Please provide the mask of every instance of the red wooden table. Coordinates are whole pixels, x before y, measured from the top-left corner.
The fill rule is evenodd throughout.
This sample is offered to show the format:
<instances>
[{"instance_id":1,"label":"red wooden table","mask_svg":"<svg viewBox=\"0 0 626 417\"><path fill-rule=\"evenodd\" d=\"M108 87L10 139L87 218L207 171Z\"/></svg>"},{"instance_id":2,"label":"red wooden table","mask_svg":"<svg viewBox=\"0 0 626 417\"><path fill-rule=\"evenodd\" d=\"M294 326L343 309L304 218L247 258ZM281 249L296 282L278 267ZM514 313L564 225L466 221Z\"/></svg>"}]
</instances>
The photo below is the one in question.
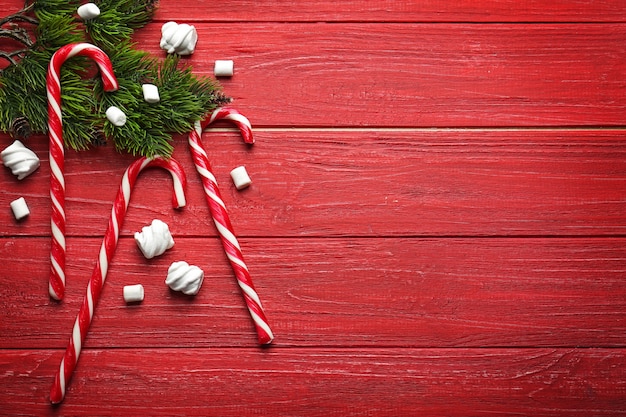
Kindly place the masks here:
<instances>
[{"instance_id":1,"label":"red wooden table","mask_svg":"<svg viewBox=\"0 0 626 417\"><path fill-rule=\"evenodd\" d=\"M188 205L180 214L170 209L170 181L166 172L150 171L140 177L96 314L64 403L56 408L49 405L49 391L85 290L122 174L133 158L107 147L79 153L67 152L68 279L65 301L53 302L47 294L50 235L48 144L45 136L34 137L27 143L43 161L39 171L20 182L5 167L0 170L0 415L400 416L465 416L520 415L605 416L626 414L626 2L621 0L345 2L162 0L154 22L135 34L138 47L159 56L160 26L168 20L195 24L200 36L196 54L186 60L198 75L211 75L215 59L234 59L236 76L221 81L225 91L255 126L257 143L249 149L229 124L219 124L203 136L255 284L277 338L270 348L259 348L252 324L213 225L184 137L175 138L175 155L189 176ZM131 236L155 217L168 222L177 243L162 257L146 261ZM199 295L191 297L171 292L163 282L170 263L179 259L202 267L207 275ZM122 286L142 282L147 298L139 305L126 306L122 298ZM229 169L245 164L254 184L238 192L228 177ZM15 222L8 204L23 195L32 210L26 221ZM19 0L0 0L2 15L19 10ZM0 135L3 150L13 139Z\"/></svg>"}]
</instances>

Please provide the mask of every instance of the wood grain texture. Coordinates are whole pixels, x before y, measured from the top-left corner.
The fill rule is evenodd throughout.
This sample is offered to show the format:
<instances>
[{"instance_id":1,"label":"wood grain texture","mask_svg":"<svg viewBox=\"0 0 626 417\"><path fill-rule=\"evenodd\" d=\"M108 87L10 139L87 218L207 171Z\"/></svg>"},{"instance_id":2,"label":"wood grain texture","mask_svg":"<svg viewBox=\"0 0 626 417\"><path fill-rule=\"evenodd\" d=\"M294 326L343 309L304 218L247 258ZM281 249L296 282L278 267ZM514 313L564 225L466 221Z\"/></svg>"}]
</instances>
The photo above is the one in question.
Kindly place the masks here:
<instances>
[{"instance_id":1,"label":"wood grain texture","mask_svg":"<svg viewBox=\"0 0 626 417\"><path fill-rule=\"evenodd\" d=\"M455 127L530 126L623 126L626 114L626 24L552 24L548 25L502 24L479 25L473 24L284 24L270 23L248 24L216 24L198 26L200 52L186 60L198 73L212 76L215 59L232 59L235 63L235 75L222 83L239 108L259 127ZM159 55L160 25L153 24L137 33L135 38L141 48Z\"/></svg>"},{"instance_id":2,"label":"wood grain texture","mask_svg":"<svg viewBox=\"0 0 626 417\"><path fill-rule=\"evenodd\" d=\"M558 0L547 2L540 0L521 1L507 0L465 0L450 2L434 0L408 1L381 1L345 0L340 3L326 0L313 2L306 1L270 0L259 1L247 0L237 0L225 2L213 2L205 0L200 0L191 4L187 3L177 4L163 1L156 18L160 20L182 20L196 22L216 22L265 21L298 22L302 21L357 22L514 22L623 22L626 15L626 5L621 0L582 0L578 1Z\"/></svg>"},{"instance_id":3,"label":"wood grain texture","mask_svg":"<svg viewBox=\"0 0 626 417\"><path fill-rule=\"evenodd\" d=\"M417 410L433 416L474 416L531 414L535 416L607 416L626 411L623 383L616 386L611 381L623 378L626 356L623 349L438 349L409 349L399 352L386 349L354 350L264 349L212 349L86 350L81 357L81 366L67 394L67 401L56 409L45 405L51 373L61 352L49 351L0 351L0 381L6 389L0 395L5 411L22 415L116 415L129 413L158 416L173 415L185 409L185 415L255 416L260 415L356 416L369 415L413 416ZM97 403L84 400L97 397L104 399ZM16 389L27 384L32 388L27 391ZM458 378L463 378L463 387L457 387ZM276 363L282 363L281 370L276 369Z\"/></svg>"},{"instance_id":4,"label":"wood grain texture","mask_svg":"<svg viewBox=\"0 0 626 417\"><path fill-rule=\"evenodd\" d=\"M548 416L611 416L626 412L626 403L623 396L626 353L623 349L408 349L400 351L385 349L249 349L204 349L86 350L81 357L78 371L68 391L66 400L60 407L52 408L47 404L50 376L61 356L59 351L44 350L28 351L0 350L0 384L5 388L0 394L4 412L26 416L80 415L146 415L157 416L186 415L255 416L262 415L353 416L376 415L413 416L417 411L432 416L515 416L519 415Z\"/></svg>"},{"instance_id":5,"label":"wood grain texture","mask_svg":"<svg viewBox=\"0 0 626 417\"><path fill-rule=\"evenodd\" d=\"M257 347L253 326L214 229L184 136L174 138L175 155L189 175L188 206L181 213L170 209L170 178L156 169L140 176L96 315L66 401L59 407L49 406L49 390L90 275L122 173L133 158L105 147L82 153L67 152L68 282L66 299L58 304L47 297L50 204L47 138L38 135L26 142L43 160L39 171L22 181L0 169L0 414L29 416L158 415L245 416L622 416L626 414L626 128L626 3L620 0L541 1L481 0L403 2L244 0L223 2L162 0L155 21L135 35L138 47L164 57L158 46L161 24L171 20L196 24L200 38L195 55L183 59L197 74L212 76L215 59L234 59L235 76L219 80L237 108L252 121L258 143L247 148L231 125L220 123L203 138L253 278L277 339L270 348ZM146 261L131 236L154 218L168 222L177 245L162 257ZM201 266L207 274L199 295L190 297L170 291L163 282L170 263L179 259ZM122 300L122 286L142 282L147 292L143 304L128 306ZM254 181L249 189L236 192L227 172L244 164ZM33 214L22 222L15 221L7 205L24 195ZM20 9L21 1L0 0L0 16ZM1 149L12 141L5 133L0 137Z\"/></svg>"},{"instance_id":6,"label":"wood grain texture","mask_svg":"<svg viewBox=\"0 0 626 417\"><path fill-rule=\"evenodd\" d=\"M284 22L427 22L435 23L448 22L480 22L484 23L505 22L624 22L626 18L626 6L622 0L556 0L548 2L541 0L518 1L512 0L462 0L451 2L443 2L439 0L404 1L390 1L344 0L339 3L327 0L312 2L304 0L265 0L261 1L247 0L237 0L217 2L206 0L197 0L193 2L184 1L180 2L161 1L155 17L156 21L180 20L196 23L237 22L259 22L263 21ZM23 6L19 0L0 0L0 8L5 16L18 10Z\"/></svg>"},{"instance_id":7,"label":"wood grain texture","mask_svg":"<svg viewBox=\"0 0 626 417\"><path fill-rule=\"evenodd\" d=\"M234 130L224 132L207 132L203 137L225 201L239 235L276 237L293 236L555 236L622 235L626 232L625 210L626 131L465 130L381 131L275 131L256 131L257 143L251 148L243 144ZM102 236L123 172L133 158L118 155L110 146L87 152L66 152L66 167L68 236ZM156 217L166 221L178 236L216 236L185 139L177 137L175 156L184 166L189 180L187 208L179 212L170 208L171 181L166 172L152 170L142 174L131 198L131 206L121 233L129 237ZM24 195L33 213L26 221L16 223L9 209L0 212L0 235L50 235L49 173L46 137L36 137L28 143L43 161L38 172L19 182L5 167L0 172L4 192L0 197L0 206L7 206L14 199ZM228 173L238 165L245 165L253 181L251 187L241 192L236 190Z\"/></svg>"},{"instance_id":8,"label":"wood grain texture","mask_svg":"<svg viewBox=\"0 0 626 417\"><path fill-rule=\"evenodd\" d=\"M626 268L626 239L579 238L571 239L348 239L242 239L242 246L254 281L276 335L276 347L354 346L421 347L541 346L625 347L626 343L626 286L623 279ZM255 341L253 329L233 276L216 239L176 238L176 246L163 256L146 262L132 239L122 239L115 256L85 346L90 348L207 347L249 346ZM47 240L38 238L0 239L0 263L12 273L0 279L0 306L5 313L0 348L63 348L66 343L98 253L99 239L68 239L67 298L60 304L47 297ZM164 283L169 264L182 259L205 270L206 277L201 291L195 298L172 292ZM126 306L122 297L122 286L143 283L147 295L142 305Z\"/></svg>"}]
</instances>

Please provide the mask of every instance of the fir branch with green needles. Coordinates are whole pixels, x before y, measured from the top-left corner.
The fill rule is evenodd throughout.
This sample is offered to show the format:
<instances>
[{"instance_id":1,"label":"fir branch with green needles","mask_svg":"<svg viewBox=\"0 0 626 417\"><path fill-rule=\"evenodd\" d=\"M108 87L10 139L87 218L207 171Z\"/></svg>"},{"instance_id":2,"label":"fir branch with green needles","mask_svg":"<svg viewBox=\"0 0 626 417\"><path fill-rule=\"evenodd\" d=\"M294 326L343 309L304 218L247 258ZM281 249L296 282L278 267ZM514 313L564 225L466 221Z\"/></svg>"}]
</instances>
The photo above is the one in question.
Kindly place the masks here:
<instances>
[{"instance_id":1,"label":"fir branch with green needles","mask_svg":"<svg viewBox=\"0 0 626 417\"><path fill-rule=\"evenodd\" d=\"M178 56L172 55L159 59L137 49L131 41L134 30L147 24L153 17L156 7L156 0L106 0L94 1L102 11L99 17L82 22L75 12L82 2L75 0L35 0L19 12L4 19L15 23L34 26L32 37L20 26L11 36L22 36L24 49L14 55L0 51L0 57L9 56L9 66L0 72L0 129L20 139L24 132L47 133L46 73L51 57L59 47L72 43L89 42L103 49L110 58L119 86L117 92L104 92L101 79L94 71L94 63L85 58L74 57L67 60L61 68L61 84L64 142L66 147L76 150L83 150L102 143L104 139L112 142L118 151L150 157L157 155L170 156L172 151L171 134L191 132L194 123L216 108L230 102L214 79L195 76L189 67L182 66ZM106 119L105 113L108 106L117 106L127 115L125 126L117 127ZM161 101L157 103L144 102L141 86L144 82L158 86Z\"/></svg>"}]
</instances>

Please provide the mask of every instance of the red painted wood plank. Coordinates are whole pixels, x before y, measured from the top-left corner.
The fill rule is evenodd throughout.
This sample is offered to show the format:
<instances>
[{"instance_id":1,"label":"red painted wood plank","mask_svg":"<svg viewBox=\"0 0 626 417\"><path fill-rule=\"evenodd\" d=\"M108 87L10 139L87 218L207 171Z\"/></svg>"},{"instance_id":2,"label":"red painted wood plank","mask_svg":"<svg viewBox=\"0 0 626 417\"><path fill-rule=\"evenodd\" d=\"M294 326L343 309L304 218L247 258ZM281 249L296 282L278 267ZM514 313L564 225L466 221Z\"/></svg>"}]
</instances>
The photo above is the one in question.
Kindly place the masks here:
<instances>
[{"instance_id":1,"label":"red painted wood plank","mask_svg":"<svg viewBox=\"0 0 626 417\"><path fill-rule=\"evenodd\" d=\"M303 346L474 347L493 346L590 346L595 347L626 346L626 239L581 238L567 239L305 239L243 239L241 243L254 281L276 336L276 347ZM147 262L129 238L122 239L110 269L108 278L85 346L91 348L114 347L197 347L248 346L256 343L253 327L229 266L216 239L176 238L176 246L163 256ZM0 264L8 273L0 275L0 348L65 348L97 254L100 240L69 238L67 298L59 304L50 300L47 292L48 240L40 238L0 239ZM171 292L164 282L170 263L181 259L206 270L202 291L195 298ZM143 283L147 296L141 305L127 306L122 299L122 286Z\"/></svg>"},{"instance_id":2,"label":"red painted wood plank","mask_svg":"<svg viewBox=\"0 0 626 417\"><path fill-rule=\"evenodd\" d=\"M4 413L28 416L63 415L89 416L96 415L136 416L207 415L234 416L330 416L410 416L417 412L433 416L514 416L518 415L549 416L617 416L626 413L624 390L626 355L625 349L367 349L218 349L201 349L88 350L84 352L64 403L58 408L50 407L47 398L53 374L61 355L59 351L0 351L0 383L4 388L0 394Z\"/></svg>"},{"instance_id":3,"label":"red painted wood plank","mask_svg":"<svg viewBox=\"0 0 626 417\"><path fill-rule=\"evenodd\" d=\"M226 2L214 2L206 0L199 0L195 2L163 0L159 4L155 20L176 20L188 22L228 22L251 21L312 22L328 21L335 22L524 22L624 22L626 14L626 5L620 0L583 0L579 1L557 0L553 1L535 0L521 2L512 0L463 0L452 2L444 2L433 0L394 2L395 1L376 2L357 0L349 0L339 3L326 0L316 2L287 0L268 0L261 2L249 0L233 0ZM23 3L18 0L0 0L1 17L21 9Z\"/></svg>"},{"instance_id":4,"label":"red painted wood plank","mask_svg":"<svg viewBox=\"0 0 626 417\"><path fill-rule=\"evenodd\" d=\"M599 1L530 1L522 2L495 0L444 2L434 0L418 1L385 1L381 2L361 1L344 1L340 3L329 1L314 2L279 0L261 2L245 0L218 3L200 0L196 6L206 11L199 20L197 10L190 5L177 8L174 2L161 2L160 12L156 15L158 19L174 19L196 21L273 21L280 15L280 21L381 22L548 22L571 22L624 21L626 10L624 3L616 0L603 2Z\"/></svg>"},{"instance_id":5,"label":"red painted wood plank","mask_svg":"<svg viewBox=\"0 0 626 417\"><path fill-rule=\"evenodd\" d=\"M473 25L469 24L270 24L198 24L200 39L196 53L185 61L192 65L197 73L212 76L215 59L234 59L236 67L234 78L222 80L226 93L236 99L236 105L260 126L382 127L597 126L602 125L623 126L626 115L626 24L552 24L548 25L516 24ZM160 56L165 52L159 49L160 25L155 23L140 31L135 38L139 47Z\"/></svg>"},{"instance_id":6,"label":"red painted wood plank","mask_svg":"<svg viewBox=\"0 0 626 417\"><path fill-rule=\"evenodd\" d=\"M510 0L464 0L452 2L445 2L434 0L410 1L385 1L381 2L363 1L343 1L339 3L327 0L314 2L304 1L279 0L267 1L236 0L227 2L212 2L205 0L200 0L196 2L179 4L169 1L161 1L159 11L155 17L160 20L176 20L197 22L250 21L274 21L278 19L282 22L288 21L373 22L564 22L607 22L624 21L626 14L626 5L620 0L597 1L591 0L573 2L565 0L550 1L536 0L522 2Z\"/></svg>"},{"instance_id":7,"label":"red painted wood plank","mask_svg":"<svg viewBox=\"0 0 626 417\"><path fill-rule=\"evenodd\" d=\"M623 235L626 230L626 178L626 143L623 130L565 131L531 130L473 131L469 130L377 131L366 130L330 131L256 131L257 143L251 148L245 147L235 131L205 133L204 139L236 231L242 236L374 236L527 235ZM82 153L66 152L68 235L99 237L104 232L112 203L123 172L133 157L118 155L110 146ZM170 206L171 181L166 172L157 170L143 174L131 199L131 206L122 233L128 237L155 218L166 221L178 236L215 236L202 189L184 138L177 138L175 156L184 166L189 177L188 206L181 212L174 211ZM35 137L28 143L43 161L39 171L20 182L5 168L0 169L0 180L4 192L0 196L0 236L49 236L49 174L46 137ZM253 181L251 187L240 192L235 189L227 172L239 165L245 165ZM25 221L16 223L8 207L11 200L25 196L33 214ZM11 142L4 135L2 148Z\"/></svg>"},{"instance_id":8,"label":"red painted wood plank","mask_svg":"<svg viewBox=\"0 0 626 417\"><path fill-rule=\"evenodd\" d=\"M164 2L155 22L137 35L140 46L157 54L162 21L189 19L200 29L199 49L189 61L197 73L211 74L215 58L235 59L236 76L222 80L226 91L257 128L258 145L248 150L233 131L206 136L210 153L254 279L277 337L274 347L258 349L251 322L213 229L183 138L177 138L177 153L191 178L188 209L178 215L169 208L168 174L153 171L140 180L107 285L66 403L59 408L50 407L46 397L90 273L121 173L131 160L105 148L82 154L68 153L69 274L67 300L53 305L47 295L49 208L46 138L38 137L28 144L42 157L44 167L36 174L20 183L4 168L0 168L0 266L0 394L1 414L40 415L392 415L488 415L579 416L624 414L625 305L624 131L412 129L416 127L624 126L626 6L622 1L540 1L381 2L246 2ZM177 246L160 259L145 261L129 236L155 217L169 221ZM181 259L201 265L208 273L202 292L192 299L170 292L163 282L168 263ZM235 192L227 170L245 163L254 178L251 189ZM127 307L120 296L123 284L144 283L146 302ZM34 214L22 223L14 222L7 203L24 194ZM458 22L522 22L518 24L475 25ZM406 126L407 130L362 129ZM331 128L287 130L291 126ZM600 21L608 24L559 24Z\"/></svg>"},{"instance_id":9,"label":"red painted wood plank","mask_svg":"<svg viewBox=\"0 0 626 417\"><path fill-rule=\"evenodd\" d=\"M225 91L236 99L235 104L260 126L333 127L351 126L430 127L551 126L574 126L623 125L626 115L626 24L551 25L512 24L475 25L453 24L287 24L260 23L256 24L198 24L199 41L196 53L186 61L200 74L212 75L215 59L234 59L235 77L223 80ZM135 36L138 46L159 56L160 25L150 25Z\"/></svg>"}]
</instances>

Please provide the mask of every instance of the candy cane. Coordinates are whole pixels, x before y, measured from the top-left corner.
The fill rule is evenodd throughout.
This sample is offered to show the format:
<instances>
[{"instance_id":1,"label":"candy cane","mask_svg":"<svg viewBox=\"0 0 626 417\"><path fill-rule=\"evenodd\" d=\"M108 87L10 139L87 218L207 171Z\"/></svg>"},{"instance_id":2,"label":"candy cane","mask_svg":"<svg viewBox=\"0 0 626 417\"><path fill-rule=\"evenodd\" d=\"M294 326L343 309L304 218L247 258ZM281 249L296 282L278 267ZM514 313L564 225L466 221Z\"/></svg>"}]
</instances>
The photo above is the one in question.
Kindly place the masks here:
<instances>
[{"instance_id":1,"label":"candy cane","mask_svg":"<svg viewBox=\"0 0 626 417\"><path fill-rule=\"evenodd\" d=\"M197 122L194 129L189 136L189 143L194 163L202 181L207 202L216 227L219 233L223 247L235 274L251 316L254 322L260 344L269 344L273 339L273 335L262 307L260 299L254 287L247 267L244 261L240 246L237 240L224 203L220 194L215 177L212 173L207 154L201 143L202 130L217 119L229 119L235 121L238 125L246 142L253 143L252 133L249 121L237 112L230 109L217 109L212 116L201 122Z\"/></svg>"},{"instance_id":2,"label":"candy cane","mask_svg":"<svg viewBox=\"0 0 626 417\"><path fill-rule=\"evenodd\" d=\"M52 203L51 226L52 242L50 255L51 259L51 269L49 285L49 292L51 297L58 300L63 298L65 290L65 226L66 222L65 213L64 149L62 126L60 72L62 64L68 59L74 56L86 56L94 60L99 67L105 91L114 91L118 89L118 84L114 74L110 60L102 50L93 45L86 43L78 43L64 46L57 50L52 57L49 65L47 78L49 148L50 170L50 194Z\"/></svg>"},{"instance_id":3,"label":"candy cane","mask_svg":"<svg viewBox=\"0 0 626 417\"><path fill-rule=\"evenodd\" d=\"M232 108L221 107L214 110L209 118L203 122L207 126L218 120L228 120L235 124L239 129L245 143L252 144L254 143L254 139L252 131L251 125L248 119L236 110Z\"/></svg>"},{"instance_id":4,"label":"candy cane","mask_svg":"<svg viewBox=\"0 0 626 417\"><path fill-rule=\"evenodd\" d=\"M113 256L119 237L120 230L129 204L131 192L141 171L149 167L159 167L167 170L172 174L174 191L173 200L173 207L178 208L185 206L185 196L186 178L183 170L179 163L172 159L166 160L160 157L150 159L143 157L131 164L125 173L112 210L108 225L100 250L98 259L87 288L87 292L75 321L69 343L54 380L51 392L50 399L53 404L60 403L64 398L67 384L74 370L90 325L93 318L95 306L99 299L106 277L109 265Z\"/></svg>"}]
</instances>

